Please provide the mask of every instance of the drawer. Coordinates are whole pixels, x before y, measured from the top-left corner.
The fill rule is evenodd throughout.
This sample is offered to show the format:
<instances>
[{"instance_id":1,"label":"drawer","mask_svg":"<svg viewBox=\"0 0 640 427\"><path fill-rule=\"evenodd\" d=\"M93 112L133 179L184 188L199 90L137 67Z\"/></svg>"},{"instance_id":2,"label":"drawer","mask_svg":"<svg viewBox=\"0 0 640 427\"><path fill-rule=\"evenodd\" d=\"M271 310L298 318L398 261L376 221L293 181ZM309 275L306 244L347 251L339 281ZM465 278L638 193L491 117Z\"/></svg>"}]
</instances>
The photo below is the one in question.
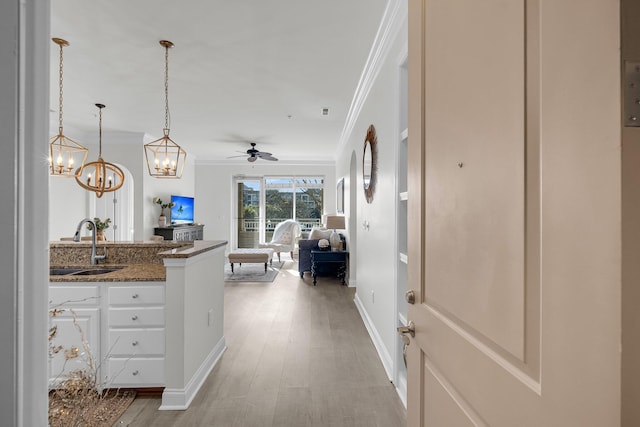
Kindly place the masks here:
<instances>
[{"instance_id":1,"label":"drawer","mask_svg":"<svg viewBox=\"0 0 640 427\"><path fill-rule=\"evenodd\" d=\"M107 365L107 387L122 386L129 386L133 387L137 386L160 385L164 385L165 381L164 370L164 358L109 358Z\"/></svg>"},{"instance_id":2,"label":"drawer","mask_svg":"<svg viewBox=\"0 0 640 427\"><path fill-rule=\"evenodd\" d=\"M164 286L113 286L109 288L108 304L113 305L133 305L158 304L163 304L165 300L164 295Z\"/></svg>"},{"instance_id":3,"label":"drawer","mask_svg":"<svg viewBox=\"0 0 640 427\"><path fill-rule=\"evenodd\" d=\"M164 307L139 307L113 308L113 307L108 310L108 324L110 328L117 327L164 327Z\"/></svg>"},{"instance_id":4,"label":"drawer","mask_svg":"<svg viewBox=\"0 0 640 427\"><path fill-rule=\"evenodd\" d=\"M100 292L98 286L83 286L65 285L63 286L49 286L49 295L50 307L57 306L66 302L72 301L72 306L94 306L99 305Z\"/></svg>"},{"instance_id":5,"label":"drawer","mask_svg":"<svg viewBox=\"0 0 640 427\"><path fill-rule=\"evenodd\" d=\"M138 355L159 356L163 356L165 352L165 333L164 329L155 329L151 330L145 329L129 329L125 330L109 330L109 342L107 348L112 356L134 356Z\"/></svg>"}]
</instances>

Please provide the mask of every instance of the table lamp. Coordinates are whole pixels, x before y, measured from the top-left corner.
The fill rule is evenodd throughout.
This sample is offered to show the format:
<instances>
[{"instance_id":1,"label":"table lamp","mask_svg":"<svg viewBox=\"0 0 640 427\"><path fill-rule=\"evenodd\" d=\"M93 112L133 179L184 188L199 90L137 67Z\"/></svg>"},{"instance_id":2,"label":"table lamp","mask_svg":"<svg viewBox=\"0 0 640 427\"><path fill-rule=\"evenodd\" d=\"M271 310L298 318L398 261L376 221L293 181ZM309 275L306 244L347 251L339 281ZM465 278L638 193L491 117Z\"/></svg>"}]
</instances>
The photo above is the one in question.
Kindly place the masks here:
<instances>
[{"instance_id":1,"label":"table lamp","mask_svg":"<svg viewBox=\"0 0 640 427\"><path fill-rule=\"evenodd\" d=\"M339 235L336 230L338 229L342 230L345 229L345 217L336 215L327 215L325 222L327 229L334 229L330 236L329 240L331 247L332 251L336 251L340 250L341 239Z\"/></svg>"}]
</instances>

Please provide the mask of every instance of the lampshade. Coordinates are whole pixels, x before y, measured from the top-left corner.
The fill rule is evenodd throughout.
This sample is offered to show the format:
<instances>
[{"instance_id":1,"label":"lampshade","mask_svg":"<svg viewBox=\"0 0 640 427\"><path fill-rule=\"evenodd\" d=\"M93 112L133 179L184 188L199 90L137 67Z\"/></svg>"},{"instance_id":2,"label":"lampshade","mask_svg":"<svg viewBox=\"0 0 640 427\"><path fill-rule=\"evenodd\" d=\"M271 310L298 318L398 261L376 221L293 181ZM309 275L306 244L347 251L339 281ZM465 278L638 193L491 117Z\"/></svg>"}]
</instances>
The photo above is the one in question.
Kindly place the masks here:
<instances>
[{"instance_id":1,"label":"lampshade","mask_svg":"<svg viewBox=\"0 0 640 427\"><path fill-rule=\"evenodd\" d=\"M324 221L327 229L341 229L339 230L345 229L345 218L344 216L332 215L326 215L325 217L325 221Z\"/></svg>"}]
</instances>

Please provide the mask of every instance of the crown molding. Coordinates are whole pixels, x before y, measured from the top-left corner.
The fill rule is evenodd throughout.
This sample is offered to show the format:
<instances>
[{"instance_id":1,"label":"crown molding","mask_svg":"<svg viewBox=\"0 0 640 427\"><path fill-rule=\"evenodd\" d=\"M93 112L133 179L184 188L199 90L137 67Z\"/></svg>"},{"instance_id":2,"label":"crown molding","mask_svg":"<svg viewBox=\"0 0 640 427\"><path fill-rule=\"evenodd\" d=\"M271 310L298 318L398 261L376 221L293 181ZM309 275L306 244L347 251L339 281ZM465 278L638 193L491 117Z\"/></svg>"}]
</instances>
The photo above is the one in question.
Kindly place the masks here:
<instances>
[{"instance_id":1,"label":"crown molding","mask_svg":"<svg viewBox=\"0 0 640 427\"><path fill-rule=\"evenodd\" d=\"M400 0L388 0L384 13L375 38L354 94L339 141L336 153L336 157L344 148L348 142L351 136L355 125L364 105L369 93L375 82L378 75L384 64L393 43L404 22L406 21L408 12L406 1Z\"/></svg>"}]
</instances>

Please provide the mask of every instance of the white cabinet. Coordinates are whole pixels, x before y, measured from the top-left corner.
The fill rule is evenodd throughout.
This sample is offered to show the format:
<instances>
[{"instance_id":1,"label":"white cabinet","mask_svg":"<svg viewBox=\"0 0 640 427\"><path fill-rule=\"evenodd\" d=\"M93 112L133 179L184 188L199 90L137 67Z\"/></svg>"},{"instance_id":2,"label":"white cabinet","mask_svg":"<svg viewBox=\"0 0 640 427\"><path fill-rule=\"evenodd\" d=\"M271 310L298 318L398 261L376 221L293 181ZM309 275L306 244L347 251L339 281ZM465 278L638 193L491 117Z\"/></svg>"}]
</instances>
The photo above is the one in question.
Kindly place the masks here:
<instances>
[{"instance_id":1,"label":"white cabinet","mask_svg":"<svg viewBox=\"0 0 640 427\"><path fill-rule=\"evenodd\" d=\"M50 380L52 384L64 378L65 374L76 369L88 370L93 364L103 387L148 387L163 386L165 381L164 367L165 349L165 282L94 282L90 283L56 282L49 286L50 310L57 309L55 315L50 315L50 326L57 326L57 332L51 344L64 347L61 351L51 357L49 361ZM78 357L68 358L64 352L77 348Z\"/></svg>"},{"instance_id":2,"label":"white cabinet","mask_svg":"<svg viewBox=\"0 0 640 427\"><path fill-rule=\"evenodd\" d=\"M117 284L107 286L107 328L104 338L104 344L108 350L106 364L106 377L111 387L152 386L160 386L164 384L165 326L165 302L164 285L139 283L134 286Z\"/></svg>"}]
</instances>

